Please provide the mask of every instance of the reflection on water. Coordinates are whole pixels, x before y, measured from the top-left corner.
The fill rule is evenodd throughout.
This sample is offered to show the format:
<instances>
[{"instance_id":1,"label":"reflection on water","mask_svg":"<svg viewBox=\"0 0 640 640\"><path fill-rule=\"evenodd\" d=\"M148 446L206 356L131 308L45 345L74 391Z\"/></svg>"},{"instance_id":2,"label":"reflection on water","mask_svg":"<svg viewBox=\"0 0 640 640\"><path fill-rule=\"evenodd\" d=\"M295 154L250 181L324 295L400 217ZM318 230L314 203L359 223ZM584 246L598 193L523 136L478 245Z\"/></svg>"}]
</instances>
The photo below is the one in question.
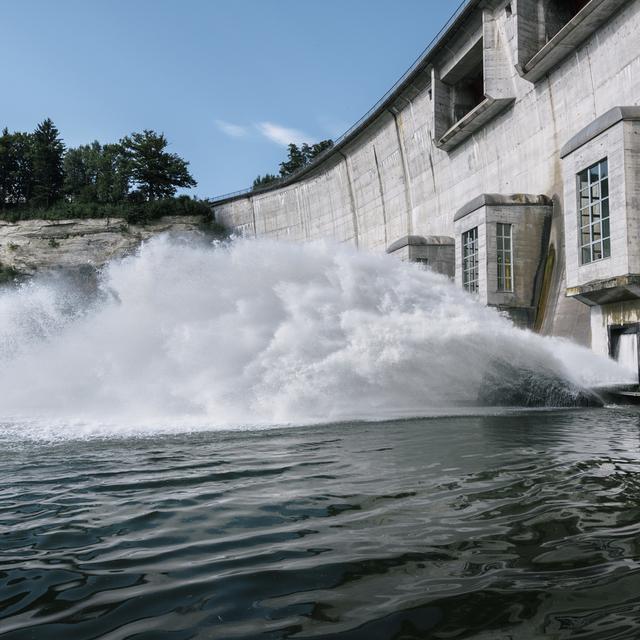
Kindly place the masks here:
<instances>
[{"instance_id":1,"label":"reflection on water","mask_svg":"<svg viewBox=\"0 0 640 640\"><path fill-rule=\"evenodd\" d=\"M638 638L640 629L640 414L631 410L609 409L414 420L376 424L346 424L252 432L205 432L148 438L34 443L5 435L0 473L0 637L49 639L324 638L359 639L462 638L576 638L587 640Z\"/></svg>"}]
</instances>

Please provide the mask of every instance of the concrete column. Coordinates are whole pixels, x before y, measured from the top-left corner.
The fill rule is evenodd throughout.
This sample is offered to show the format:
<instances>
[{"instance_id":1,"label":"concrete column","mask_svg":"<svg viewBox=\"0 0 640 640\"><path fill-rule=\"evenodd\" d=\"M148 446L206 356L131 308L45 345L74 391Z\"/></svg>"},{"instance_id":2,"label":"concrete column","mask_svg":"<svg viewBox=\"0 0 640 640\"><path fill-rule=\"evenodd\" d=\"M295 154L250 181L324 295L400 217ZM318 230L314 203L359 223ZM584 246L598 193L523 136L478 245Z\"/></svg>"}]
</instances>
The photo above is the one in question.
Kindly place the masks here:
<instances>
[{"instance_id":1,"label":"concrete column","mask_svg":"<svg viewBox=\"0 0 640 640\"><path fill-rule=\"evenodd\" d=\"M352 183L350 170L347 157L342 151L339 152L343 159L345 167L350 206L352 216L354 235L354 241L356 248L359 246L359 235L358 222Z\"/></svg>"},{"instance_id":2,"label":"concrete column","mask_svg":"<svg viewBox=\"0 0 640 640\"><path fill-rule=\"evenodd\" d=\"M388 244L388 235L387 220L386 209L383 186L381 174L375 146L372 146L376 171L378 182L381 203L383 220L384 232L384 240L385 248Z\"/></svg>"},{"instance_id":3,"label":"concrete column","mask_svg":"<svg viewBox=\"0 0 640 640\"><path fill-rule=\"evenodd\" d=\"M413 232L413 222L412 218L413 208L409 173L404 142L399 121L398 116L394 111L389 110L394 119L396 133L401 160L404 178L404 184L405 198L407 213L407 220L406 227L407 235L411 235Z\"/></svg>"}]
</instances>

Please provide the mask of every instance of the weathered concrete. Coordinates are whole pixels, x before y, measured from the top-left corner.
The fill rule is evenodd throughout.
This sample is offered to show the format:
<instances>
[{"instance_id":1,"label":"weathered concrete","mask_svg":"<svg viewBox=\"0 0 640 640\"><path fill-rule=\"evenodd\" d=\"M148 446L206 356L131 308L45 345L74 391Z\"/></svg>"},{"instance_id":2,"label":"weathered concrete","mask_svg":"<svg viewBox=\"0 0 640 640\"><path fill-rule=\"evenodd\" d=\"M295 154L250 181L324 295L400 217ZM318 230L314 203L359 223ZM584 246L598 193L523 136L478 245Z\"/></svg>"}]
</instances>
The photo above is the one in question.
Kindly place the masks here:
<instances>
[{"instance_id":1,"label":"weathered concrete","mask_svg":"<svg viewBox=\"0 0 640 640\"><path fill-rule=\"evenodd\" d=\"M72 268L86 266L100 267L111 259L124 256L155 235L169 231L179 233L200 231L203 220L200 216L184 217L165 217L147 225L129 225L121 218L72 220L28 220L15 223L0 221L0 265L13 269L21 274L31 275L39 271L57 268Z\"/></svg>"},{"instance_id":2,"label":"weathered concrete","mask_svg":"<svg viewBox=\"0 0 640 640\"><path fill-rule=\"evenodd\" d=\"M640 0L591 0L580 20L579 39L575 25L549 47L545 59L554 47L553 63L535 83L523 78L521 62L527 63L538 52L526 47L527 16L538 15L536 0L492 0L482 3L472 0L463 18L427 56L372 120L340 143L338 148L285 187L213 204L217 221L240 232L299 241L328 237L374 251L383 251L396 240L406 235L455 237L454 215L463 205L483 193L506 194L544 194L554 203L548 245L554 258L540 331L570 337L584 343L590 343L589 307L566 296L565 271L573 254L565 253L566 185L575 179L561 163L560 150L579 131L614 107L640 105ZM496 99L513 100L507 109L502 110L448 150L437 145L446 131L446 119L435 112L448 109L445 82L479 37L483 38L485 93Z\"/></svg>"},{"instance_id":3,"label":"weathered concrete","mask_svg":"<svg viewBox=\"0 0 640 640\"><path fill-rule=\"evenodd\" d=\"M431 270L453 278L455 274L455 242L453 238L445 236L431 236L427 237L408 235L392 243L387 249L387 253L405 261L418 262L428 265Z\"/></svg>"},{"instance_id":4,"label":"weathered concrete","mask_svg":"<svg viewBox=\"0 0 640 640\"><path fill-rule=\"evenodd\" d=\"M552 203L547 197L528 194L515 194L508 196L499 196L495 194L483 194L461 208L454 217L456 237L473 228L478 228L479 250L479 279L478 296L484 303L507 311L517 323L526 326L533 326L538 301L536 288L543 259L543 241L547 223L552 215ZM513 285L512 290L506 291L498 289L496 223L509 224L511 229L511 248L514 259L511 265ZM459 242L456 246L456 264L462 264L462 248ZM457 269L456 282L462 287L462 269Z\"/></svg>"}]
</instances>

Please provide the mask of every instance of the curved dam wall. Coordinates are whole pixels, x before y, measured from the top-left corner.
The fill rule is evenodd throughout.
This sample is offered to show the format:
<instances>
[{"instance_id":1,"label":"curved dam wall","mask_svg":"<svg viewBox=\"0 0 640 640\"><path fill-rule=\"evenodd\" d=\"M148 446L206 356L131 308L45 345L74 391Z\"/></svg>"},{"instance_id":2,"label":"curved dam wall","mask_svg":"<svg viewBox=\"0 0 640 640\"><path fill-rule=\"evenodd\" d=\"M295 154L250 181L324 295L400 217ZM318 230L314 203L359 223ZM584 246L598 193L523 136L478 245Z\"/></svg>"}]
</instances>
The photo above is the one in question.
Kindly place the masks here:
<instances>
[{"instance_id":1,"label":"curved dam wall","mask_svg":"<svg viewBox=\"0 0 640 640\"><path fill-rule=\"evenodd\" d=\"M243 234L301 241L327 237L381 253L403 236L450 236L458 241L455 214L483 194L537 194L553 202L550 227L544 238L541 261L552 247L553 259L545 288L544 313L538 327L543 333L569 336L583 343L590 343L589 306L566 296L564 236L565 183L576 176L564 174L559 150L576 134L616 105L640 105L640 0L590 0L544 47L531 41L539 29L539 0L516 0L484 3L472 2L380 109L378 113L292 183L269 191L213 201L214 214L218 222ZM478 59L482 67L483 95L472 110L453 123L446 115L458 107L456 99Z\"/></svg>"}]
</instances>

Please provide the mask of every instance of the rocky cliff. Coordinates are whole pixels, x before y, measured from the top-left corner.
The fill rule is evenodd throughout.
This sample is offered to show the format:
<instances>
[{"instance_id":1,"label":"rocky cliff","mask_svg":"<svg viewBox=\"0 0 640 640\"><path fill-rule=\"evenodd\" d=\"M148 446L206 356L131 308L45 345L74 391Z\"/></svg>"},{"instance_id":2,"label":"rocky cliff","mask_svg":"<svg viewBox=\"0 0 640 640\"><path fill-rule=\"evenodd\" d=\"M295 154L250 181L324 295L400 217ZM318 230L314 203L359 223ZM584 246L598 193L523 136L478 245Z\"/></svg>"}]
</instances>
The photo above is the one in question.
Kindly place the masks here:
<instances>
[{"instance_id":1,"label":"rocky cliff","mask_svg":"<svg viewBox=\"0 0 640 640\"><path fill-rule=\"evenodd\" d=\"M27 220L14 223L0 221L0 275L32 275L39 271L60 268L74 268L86 266L98 267L115 257L120 257L134 250L142 242L160 233L167 232L185 233L202 231L205 222L201 216L182 217L165 217L145 225L133 225L120 218L68 220Z\"/></svg>"}]
</instances>

